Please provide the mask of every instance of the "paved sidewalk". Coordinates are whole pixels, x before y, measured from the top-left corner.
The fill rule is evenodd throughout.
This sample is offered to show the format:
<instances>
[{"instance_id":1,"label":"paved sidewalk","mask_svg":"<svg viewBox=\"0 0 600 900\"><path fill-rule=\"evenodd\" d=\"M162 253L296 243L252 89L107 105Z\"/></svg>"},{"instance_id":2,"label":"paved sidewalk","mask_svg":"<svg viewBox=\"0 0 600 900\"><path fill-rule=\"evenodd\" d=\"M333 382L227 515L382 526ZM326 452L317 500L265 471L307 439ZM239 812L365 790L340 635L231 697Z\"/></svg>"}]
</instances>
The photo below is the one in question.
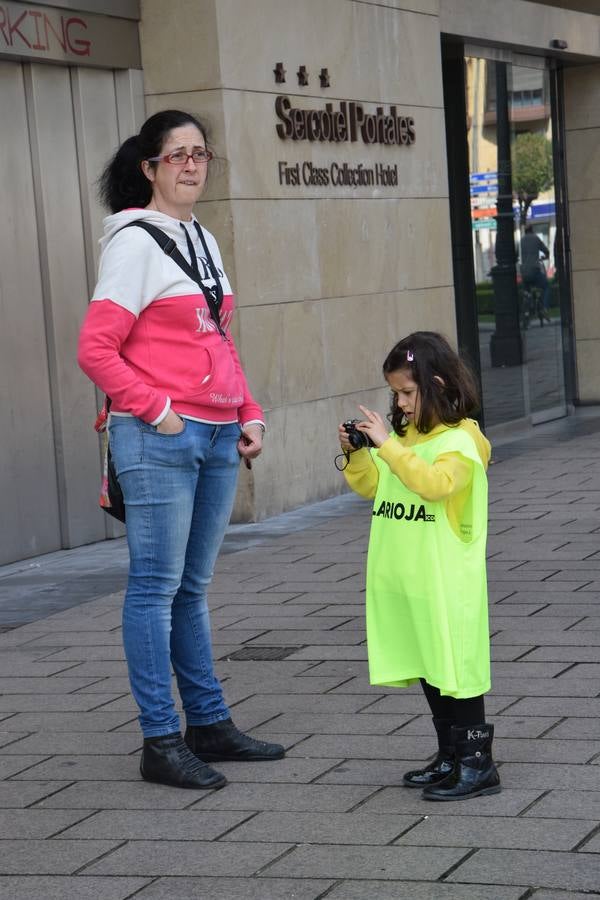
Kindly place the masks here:
<instances>
[{"instance_id":1,"label":"paved sidewalk","mask_svg":"<svg viewBox=\"0 0 600 900\"><path fill-rule=\"evenodd\" d=\"M237 724L257 735L286 743L288 758L276 763L221 764L230 782L221 792L185 791L142 783L137 772L141 740L128 688L120 635L121 592L100 577L112 552L121 571L124 559L122 541L60 554L0 570L0 623L10 628L0 638L0 900L198 900L318 900L581 900L600 891L600 423L596 413L537 428L533 437L498 447L491 471L489 564L494 689L488 700L504 788L499 796L446 804L424 803L417 792L399 787L402 772L433 751L430 720L419 691L379 690L368 685L364 640L363 585L369 505L349 495L264 524L231 528L211 592L215 654ZM30 591L29 623L17 626ZM10 605L11 583L20 601Z\"/></svg>"}]
</instances>

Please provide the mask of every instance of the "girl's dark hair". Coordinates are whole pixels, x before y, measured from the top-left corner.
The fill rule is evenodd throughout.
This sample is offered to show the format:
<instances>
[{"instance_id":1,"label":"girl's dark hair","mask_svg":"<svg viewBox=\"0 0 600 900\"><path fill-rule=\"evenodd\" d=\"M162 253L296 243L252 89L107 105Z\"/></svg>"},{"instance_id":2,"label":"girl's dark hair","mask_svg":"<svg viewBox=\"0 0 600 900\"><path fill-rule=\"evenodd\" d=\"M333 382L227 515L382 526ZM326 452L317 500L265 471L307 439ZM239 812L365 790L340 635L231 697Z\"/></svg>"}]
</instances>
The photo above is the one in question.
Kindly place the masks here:
<instances>
[{"instance_id":1,"label":"girl's dark hair","mask_svg":"<svg viewBox=\"0 0 600 900\"><path fill-rule=\"evenodd\" d=\"M198 128L207 144L207 128L194 115L178 110L164 110L153 115L143 124L139 134L128 138L119 148L106 166L99 180L99 196L104 205L114 213L130 207L146 207L152 198L152 185L141 169L141 161L160 155L165 139L173 129L189 124Z\"/></svg>"},{"instance_id":2,"label":"girl's dark hair","mask_svg":"<svg viewBox=\"0 0 600 900\"><path fill-rule=\"evenodd\" d=\"M406 370L419 388L421 404L419 417L415 424L419 432L427 433L438 423L454 425L479 409L479 392L475 378L470 369L457 354L443 336L435 332L421 331L409 335L395 345L383 363L384 376L400 370ZM391 404L390 420L394 431L401 436L406 433L407 423L394 395Z\"/></svg>"}]
</instances>

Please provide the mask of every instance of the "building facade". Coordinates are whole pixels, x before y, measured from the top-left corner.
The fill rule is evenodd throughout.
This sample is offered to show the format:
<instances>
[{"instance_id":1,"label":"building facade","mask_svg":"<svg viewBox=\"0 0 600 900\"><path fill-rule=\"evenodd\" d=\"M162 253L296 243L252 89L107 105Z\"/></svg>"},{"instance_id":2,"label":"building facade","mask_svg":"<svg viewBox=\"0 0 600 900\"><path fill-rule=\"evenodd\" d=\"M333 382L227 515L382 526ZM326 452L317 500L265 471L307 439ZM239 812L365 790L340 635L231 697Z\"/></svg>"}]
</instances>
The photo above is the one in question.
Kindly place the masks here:
<instances>
[{"instance_id":1,"label":"building facade","mask_svg":"<svg viewBox=\"0 0 600 900\"><path fill-rule=\"evenodd\" d=\"M0 245L1 348L0 409L5 426L1 454L0 564L119 534L97 506L101 454L92 426L99 398L75 364L77 334L95 278L102 217L94 184L106 160L148 115L164 107L184 108L206 120L217 157L197 216L217 237L239 303L235 334L251 386L267 411L268 431L261 463L242 473L235 517L254 521L339 492L343 486L335 466L337 422L357 414L358 401L385 412L389 401L380 371L383 359L393 342L416 328L442 331L472 360L482 383L484 425L491 435L568 414L576 403L600 403L600 253L600 3L515 0L213 0L68 0L34 3L0 0L0 91L3 224ZM546 249L544 267L547 291L530 287L523 264L523 237L529 227Z\"/></svg>"}]
</instances>

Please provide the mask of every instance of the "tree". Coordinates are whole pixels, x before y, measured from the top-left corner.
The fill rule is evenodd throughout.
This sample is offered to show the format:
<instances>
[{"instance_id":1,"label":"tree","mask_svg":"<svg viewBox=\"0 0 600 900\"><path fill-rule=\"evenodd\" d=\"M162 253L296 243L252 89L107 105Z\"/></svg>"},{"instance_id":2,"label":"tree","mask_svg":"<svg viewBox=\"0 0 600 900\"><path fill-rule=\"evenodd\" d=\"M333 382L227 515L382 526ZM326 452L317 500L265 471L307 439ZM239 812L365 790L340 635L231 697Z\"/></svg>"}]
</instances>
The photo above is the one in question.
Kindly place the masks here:
<instances>
[{"instance_id":1,"label":"tree","mask_svg":"<svg viewBox=\"0 0 600 900\"><path fill-rule=\"evenodd\" d=\"M544 191L551 187L553 183L553 166L551 141L547 139L543 133L537 132L525 132L517 135L513 143L512 152L512 171L513 191L517 198L519 206L519 219L521 228L525 226L529 208L532 202Z\"/></svg>"}]
</instances>

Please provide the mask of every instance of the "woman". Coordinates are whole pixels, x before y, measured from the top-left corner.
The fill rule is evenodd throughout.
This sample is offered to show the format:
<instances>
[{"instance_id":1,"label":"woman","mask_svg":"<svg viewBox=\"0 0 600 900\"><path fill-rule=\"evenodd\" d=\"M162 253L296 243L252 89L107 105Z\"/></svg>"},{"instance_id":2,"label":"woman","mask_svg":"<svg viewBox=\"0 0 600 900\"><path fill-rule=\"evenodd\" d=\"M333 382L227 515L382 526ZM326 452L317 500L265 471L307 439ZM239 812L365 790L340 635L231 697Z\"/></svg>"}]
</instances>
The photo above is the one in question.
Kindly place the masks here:
<instances>
[{"instance_id":1,"label":"woman","mask_svg":"<svg viewBox=\"0 0 600 900\"><path fill-rule=\"evenodd\" d=\"M194 116L170 109L148 118L138 134L123 142L100 179L101 196L113 214L106 217L98 282L81 331L78 357L81 368L111 400L109 435L111 453L125 501L130 567L123 613L123 636L132 692L139 707L144 741L140 770L146 780L187 788L213 788L225 785L225 778L205 761L281 759L284 747L255 740L235 728L213 667L206 593L234 501L240 457L248 464L262 452L263 412L249 391L229 329L233 313L233 297L214 237L199 226L191 211L205 188L209 160L205 128ZM190 264L192 279L156 242L139 222L159 228ZM183 739L171 691L171 664L175 673L188 726Z\"/></svg>"}]
</instances>

